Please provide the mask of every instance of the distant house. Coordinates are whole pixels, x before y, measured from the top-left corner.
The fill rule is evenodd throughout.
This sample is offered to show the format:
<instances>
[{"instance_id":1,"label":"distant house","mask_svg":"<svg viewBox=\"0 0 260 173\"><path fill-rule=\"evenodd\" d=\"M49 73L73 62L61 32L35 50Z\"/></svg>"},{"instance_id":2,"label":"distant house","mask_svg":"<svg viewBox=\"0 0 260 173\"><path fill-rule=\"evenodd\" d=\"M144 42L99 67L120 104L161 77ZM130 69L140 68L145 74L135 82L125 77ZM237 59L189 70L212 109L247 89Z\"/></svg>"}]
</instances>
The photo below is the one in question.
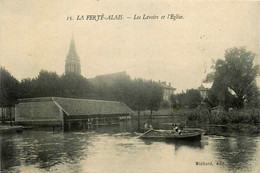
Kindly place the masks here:
<instances>
[{"instance_id":1,"label":"distant house","mask_svg":"<svg viewBox=\"0 0 260 173\"><path fill-rule=\"evenodd\" d=\"M74 121L82 122L84 121L89 123L100 124L100 123L104 124L108 123L112 121L118 121L121 119L129 119L134 112L122 102L110 101L95 100L83 99L61 98L57 97L44 97L40 98L36 98L20 99L18 103L15 108L15 121L17 124L30 125L40 125L63 126L69 122Z\"/></svg>"},{"instance_id":2,"label":"distant house","mask_svg":"<svg viewBox=\"0 0 260 173\"><path fill-rule=\"evenodd\" d=\"M198 92L199 91L202 98L205 99L207 96L207 89L201 84L202 85L198 88Z\"/></svg>"},{"instance_id":3,"label":"distant house","mask_svg":"<svg viewBox=\"0 0 260 173\"><path fill-rule=\"evenodd\" d=\"M169 100L170 99L170 95L173 95L175 90L177 89L172 87L171 88L171 84L170 82L168 86L165 81L161 82L162 81L159 81L159 85L163 88L163 100Z\"/></svg>"}]
</instances>

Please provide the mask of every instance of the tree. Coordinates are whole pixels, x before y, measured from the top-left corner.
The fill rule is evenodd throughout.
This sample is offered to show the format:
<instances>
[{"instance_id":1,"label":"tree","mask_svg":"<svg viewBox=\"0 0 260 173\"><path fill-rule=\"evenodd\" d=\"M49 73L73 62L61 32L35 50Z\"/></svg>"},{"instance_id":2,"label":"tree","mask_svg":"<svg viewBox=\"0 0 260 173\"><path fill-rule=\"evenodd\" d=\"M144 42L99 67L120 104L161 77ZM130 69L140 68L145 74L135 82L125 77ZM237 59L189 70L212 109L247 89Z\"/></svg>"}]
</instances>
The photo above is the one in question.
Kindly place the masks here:
<instances>
[{"instance_id":1,"label":"tree","mask_svg":"<svg viewBox=\"0 0 260 173\"><path fill-rule=\"evenodd\" d=\"M17 100L19 96L18 92L19 88L19 82L3 67L1 67L0 70L0 103L0 107L10 107L14 106L15 103L17 103Z\"/></svg>"},{"instance_id":2,"label":"tree","mask_svg":"<svg viewBox=\"0 0 260 173\"><path fill-rule=\"evenodd\" d=\"M177 106L180 106L178 107L182 108L186 106L186 98L185 100L186 96L185 98L186 95L183 91L182 93L176 94L176 98Z\"/></svg>"},{"instance_id":3,"label":"tree","mask_svg":"<svg viewBox=\"0 0 260 173\"><path fill-rule=\"evenodd\" d=\"M35 86L35 79L25 78L27 79L22 79L20 83L19 93L19 97L22 98L29 98L33 97L33 93Z\"/></svg>"},{"instance_id":4,"label":"tree","mask_svg":"<svg viewBox=\"0 0 260 173\"><path fill-rule=\"evenodd\" d=\"M148 91L147 93L148 82L140 78L139 79L135 79L132 83L132 106L131 104L132 109L137 110L139 116L140 111L146 110L147 109L148 99Z\"/></svg>"},{"instance_id":5,"label":"tree","mask_svg":"<svg viewBox=\"0 0 260 173\"><path fill-rule=\"evenodd\" d=\"M186 103L189 108L197 108L195 107L199 106L203 99L200 94L198 90L192 89L188 90L187 91L185 97Z\"/></svg>"},{"instance_id":6,"label":"tree","mask_svg":"<svg viewBox=\"0 0 260 173\"><path fill-rule=\"evenodd\" d=\"M34 97L54 97L61 96L60 78L57 74L56 72L49 72L45 70L41 70L39 74L36 79L31 80L31 88L29 89L29 93L27 93L31 96ZM29 86L29 82L27 78L27 82L26 80L22 80L23 86Z\"/></svg>"},{"instance_id":7,"label":"tree","mask_svg":"<svg viewBox=\"0 0 260 173\"><path fill-rule=\"evenodd\" d=\"M208 74L205 81L209 82L213 82L212 90L217 93L218 101L219 99L219 104L223 106L232 105L238 108L243 108L246 102L250 102L250 101L254 96L257 92L256 82L256 78L259 74L259 65L254 65L254 61L255 55L253 52L249 51L244 47L236 48L227 49L225 52L225 60L218 59L214 67L214 71L210 74Z\"/></svg>"},{"instance_id":8,"label":"tree","mask_svg":"<svg viewBox=\"0 0 260 173\"><path fill-rule=\"evenodd\" d=\"M172 108L177 108L178 104L177 103L177 99L176 95L172 94L171 96L170 94L170 100Z\"/></svg>"},{"instance_id":9,"label":"tree","mask_svg":"<svg viewBox=\"0 0 260 173\"><path fill-rule=\"evenodd\" d=\"M106 83L104 82L100 82L98 83L93 86L93 87L94 92L93 90L94 95L93 97L94 99L103 100L113 100L112 87Z\"/></svg>"},{"instance_id":10,"label":"tree","mask_svg":"<svg viewBox=\"0 0 260 173\"><path fill-rule=\"evenodd\" d=\"M148 81L147 90L148 94L148 98L147 107L151 112L151 116L152 114L152 113L155 109L155 111L159 109L161 101L162 101L163 97L163 90L159 84L155 82L151 81Z\"/></svg>"},{"instance_id":11,"label":"tree","mask_svg":"<svg viewBox=\"0 0 260 173\"><path fill-rule=\"evenodd\" d=\"M65 75L62 75L61 78L61 94L63 97L80 98L93 98L93 87L91 83L84 77L80 75L73 73L69 73Z\"/></svg>"},{"instance_id":12,"label":"tree","mask_svg":"<svg viewBox=\"0 0 260 173\"><path fill-rule=\"evenodd\" d=\"M113 84L111 84L112 96L111 100L115 100L118 101L123 102L127 105L130 106L132 103L131 96L132 98L132 82L129 76L123 76L116 78Z\"/></svg>"}]
</instances>

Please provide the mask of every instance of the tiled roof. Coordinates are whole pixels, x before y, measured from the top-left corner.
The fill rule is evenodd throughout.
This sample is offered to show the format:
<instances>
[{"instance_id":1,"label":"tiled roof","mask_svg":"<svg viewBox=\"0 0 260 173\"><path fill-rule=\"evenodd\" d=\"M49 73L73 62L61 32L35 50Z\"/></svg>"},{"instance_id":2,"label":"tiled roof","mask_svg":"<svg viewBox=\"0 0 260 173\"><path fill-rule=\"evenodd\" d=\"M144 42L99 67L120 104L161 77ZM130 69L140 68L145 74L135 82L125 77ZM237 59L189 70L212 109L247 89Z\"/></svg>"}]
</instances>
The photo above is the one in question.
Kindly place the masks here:
<instances>
[{"instance_id":1,"label":"tiled roof","mask_svg":"<svg viewBox=\"0 0 260 173\"><path fill-rule=\"evenodd\" d=\"M63 109L66 114L71 115L98 115L125 114L133 114L134 112L122 102L110 101L97 100L83 99L63 98L57 97L42 97L40 98L35 98L21 99L20 98L19 103L32 102L39 102L54 101Z\"/></svg>"},{"instance_id":2,"label":"tiled roof","mask_svg":"<svg viewBox=\"0 0 260 173\"><path fill-rule=\"evenodd\" d=\"M123 103L122 102L108 101L96 100L80 99L60 98L54 98L54 102L55 101L70 115L91 115L104 114L102 115L109 114L133 114L133 111Z\"/></svg>"}]
</instances>

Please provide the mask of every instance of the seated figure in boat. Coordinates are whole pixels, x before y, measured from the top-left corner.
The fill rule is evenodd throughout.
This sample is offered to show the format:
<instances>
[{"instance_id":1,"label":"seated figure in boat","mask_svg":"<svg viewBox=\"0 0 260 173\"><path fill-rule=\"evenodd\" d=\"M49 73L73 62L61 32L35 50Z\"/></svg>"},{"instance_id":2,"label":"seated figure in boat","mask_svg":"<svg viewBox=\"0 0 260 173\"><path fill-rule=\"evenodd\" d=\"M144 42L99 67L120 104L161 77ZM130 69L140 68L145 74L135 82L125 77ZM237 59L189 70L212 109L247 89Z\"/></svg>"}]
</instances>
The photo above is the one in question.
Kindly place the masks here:
<instances>
[{"instance_id":1,"label":"seated figure in boat","mask_svg":"<svg viewBox=\"0 0 260 173\"><path fill-rule=\"evenodd\" d=\"M178 130L179 135L183 134L182 133L180 129L178 129Z\"/></svg>"},{"instance_id":2,"label":"seated figure in boat","mask_svg":"<svg viewBox=\"0 0 260 173\"><path fill-rule=\"evenodd\" d=\"M176 132L178 131L178 127L176 123L175 125L173 122L172 127L173 131Z\"/></svg>"},{"instance_id":3,"label":"seated figure in boat","mask_svg":"<svg viewBox=\"0 0 260 173\"><path fill-rule=\"evenodd\" d=\"M152 124L148 123L145 123L144 128L147 129L153 129Z\"/></svg>"},{"instance_id":4,"label":"seated figure in boat","mask_svg":"<svg viewBox=\"0 0 260 173\"><path fill-rule=\"evenodd\" d=\"M144 128L147 129L148 129L148 123L145 123Z\"/></svg>"},{"instance_id":5,"label":"seated figure in boat","mask_svg":"<svg viewBox=\"0 0 260 173\"><path fill-rule=\"evenodd\" d=\"M178 126L176 125L178 124L174 124L172 125L173 127L174 132L173 130L174 134L175 132L179 133L180 136L182 133Z\"/></svg>"}]
</instances>

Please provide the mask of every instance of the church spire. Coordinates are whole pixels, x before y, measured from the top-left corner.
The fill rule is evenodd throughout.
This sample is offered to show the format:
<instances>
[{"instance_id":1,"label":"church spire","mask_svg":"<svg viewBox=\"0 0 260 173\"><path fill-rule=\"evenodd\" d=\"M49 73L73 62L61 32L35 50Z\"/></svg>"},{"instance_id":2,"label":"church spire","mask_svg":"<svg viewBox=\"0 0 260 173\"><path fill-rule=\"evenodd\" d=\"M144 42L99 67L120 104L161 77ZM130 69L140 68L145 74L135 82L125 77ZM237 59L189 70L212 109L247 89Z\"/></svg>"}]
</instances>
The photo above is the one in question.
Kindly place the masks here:
<instances>
[{"instance_id":1,"label":"church spire","mask_svg":"<svg viewBox=\"0 0 260 173\"><path fill-rule=\"evenodd\" d=\"M74 37L73 34L71 40L70 44L69 53L68 51L67 59L78 59L79 61L79 58L76 50Z\"/></svg>"},{"instance_id":2,"label":"church spire","mask_svg":"<svg viewBox=\"0 0 260 173\"><path fill-rule=\"evenodd\" d=\"M71 40L70 44L69 51L67 55L65 69L65 74L71 73L75 73L80 75L81 73L81 69L80 60L76 50L75 42L73 34Z\"/></svg>"}]
</instances>

